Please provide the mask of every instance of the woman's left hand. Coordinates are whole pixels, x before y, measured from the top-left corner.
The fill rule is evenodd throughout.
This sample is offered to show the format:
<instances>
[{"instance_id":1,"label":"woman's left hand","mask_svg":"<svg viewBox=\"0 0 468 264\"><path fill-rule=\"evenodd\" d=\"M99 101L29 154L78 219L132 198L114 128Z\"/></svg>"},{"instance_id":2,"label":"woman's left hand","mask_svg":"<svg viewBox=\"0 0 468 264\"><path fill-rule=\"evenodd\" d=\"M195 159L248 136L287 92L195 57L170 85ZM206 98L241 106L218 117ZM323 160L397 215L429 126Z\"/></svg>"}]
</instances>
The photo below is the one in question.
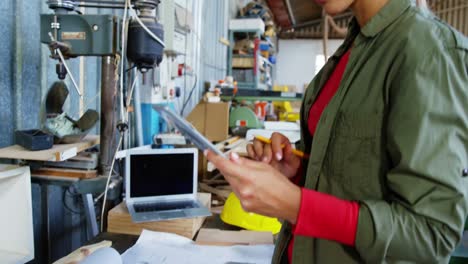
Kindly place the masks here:
<instances>
[{"instance_id":1,"label":"woman's left hand","mask_svg":"<svg viewBox=\"0 0 468 264\"><path fill-rule=\"evenodd\" d=\"M228 160L207 150L205 154L210 162L214 164L230 184L240 201L242 206L245 211L256 213L267 216L283 219L295 224L299 210L301 198L301 190L286 177L270 165L265 163L241 158L232 152Z\"/></svg>"}]
</instances>

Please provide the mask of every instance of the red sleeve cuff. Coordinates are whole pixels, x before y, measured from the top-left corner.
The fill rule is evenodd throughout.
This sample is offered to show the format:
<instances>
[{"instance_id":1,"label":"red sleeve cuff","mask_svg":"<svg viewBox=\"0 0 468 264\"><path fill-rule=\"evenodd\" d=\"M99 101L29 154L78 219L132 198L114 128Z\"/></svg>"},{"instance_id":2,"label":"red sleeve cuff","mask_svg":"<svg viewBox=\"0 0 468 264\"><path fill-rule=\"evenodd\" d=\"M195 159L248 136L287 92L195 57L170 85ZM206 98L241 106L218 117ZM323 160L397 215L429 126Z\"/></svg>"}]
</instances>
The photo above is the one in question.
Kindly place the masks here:
<instances>
[{"instance_id":1,"label":"red sleeve cuff","mask_svg":"<svg viewBox=\"0 0 468 264\"><path fill-rule=\"evenodd\" d=\"M334 196L303 188L302 189L301 203L296 225L293 233L296 235L312 237L323 239L336 241L345 245L354 246L356 235L359 211L359 204L355 202L339 199Z\"/></svg>"}]
</instances>

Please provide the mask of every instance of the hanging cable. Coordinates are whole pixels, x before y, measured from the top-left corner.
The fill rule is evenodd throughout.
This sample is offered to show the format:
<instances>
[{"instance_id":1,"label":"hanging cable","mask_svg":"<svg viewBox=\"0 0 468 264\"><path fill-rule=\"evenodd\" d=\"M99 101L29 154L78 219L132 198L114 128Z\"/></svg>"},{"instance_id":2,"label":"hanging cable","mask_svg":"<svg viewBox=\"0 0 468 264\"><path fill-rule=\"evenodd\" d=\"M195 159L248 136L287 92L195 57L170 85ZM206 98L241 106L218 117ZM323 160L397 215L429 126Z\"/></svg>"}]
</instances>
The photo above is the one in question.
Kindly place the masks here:
<instances>
[{"instance_id":1,"label":"hanging cable","mask_svg":"<svg viewBox=\"0 0 468 264\"><path fill-rule=\"evenodd\" d=\"M196 87L197 87L198 79L197 75L195 73L194 76L195 78L193 86L189 94L187 99L186 100L183 104L181 112L181 115L185 114L184 113L184 111L189 102L190 101L194 91L195 91Z\"/></svg>"},{"instance_id":2,"label":"hanging cable","mask_svg":"<svg viewBox=\"0 0 468 264\"><path fill-rule=\"evenodd\" d=\"M125 59L125 55L126 51L125 42L126 30L125 32L126 27L128 10L128 5L131 1L125 1L125 5L123 19L122 23L121 42L122 47L121 56L121 61L120 82L120 98L121 96L120 105L120 114L121 120L122 122L126 122L125 118L124 109L124 96L123 92L124 86L123 75L124 77Z\"/></svg>"},{"instance_id":3,"label":"hanging cable","mask_svg":"<svg viewBox=\"0 0 468 264\"><path fill-rule=\"evenodd\" d=\"M103 232L104 216L106 204L108 189L109 189L110 181L115 163L116 158L118 150L119 150L122 143L123 137L123 133L121 133L120 137L119 142L115 151L115 153L112 160L111 166L107 179L105 188L103 201L101 213L101 219L100 228L101 232Z\"/></svg>"},{"instance_id":4,"label":"hanging cable","mask_svg":"<svg viewBox=\"0 0 468 264\"><path fill-rule=\"evenodd\" d=\"M134 80L132 84L131 88L127 96L126 104L127 108L130 104L132 99L133 92L137 83L138 79L138 75L135 75Z\"/></svg>"}]
</instances>

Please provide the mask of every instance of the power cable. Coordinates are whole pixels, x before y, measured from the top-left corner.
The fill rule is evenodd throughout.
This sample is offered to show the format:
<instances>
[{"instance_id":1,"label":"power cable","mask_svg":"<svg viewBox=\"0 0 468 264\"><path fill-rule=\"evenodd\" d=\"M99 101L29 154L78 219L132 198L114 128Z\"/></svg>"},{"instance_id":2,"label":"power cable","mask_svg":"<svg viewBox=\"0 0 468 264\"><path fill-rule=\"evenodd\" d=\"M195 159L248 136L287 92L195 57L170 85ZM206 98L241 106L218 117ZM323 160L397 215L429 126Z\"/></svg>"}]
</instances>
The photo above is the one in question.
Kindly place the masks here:
<instances>
[{"instance_id":1,"label":"power cable","mask_svg":"<svg viewBox=\"0 0 468 264\"><path fill-rule=\"evenodd\" d=\"M188 97L183 104L181 112L181 115L185 114L184 113L184 111L190 100L197 86L198 80L198 76L195 74L194 73L195 80L192 88L190 92Z\"/></svg>"}]
</instances>

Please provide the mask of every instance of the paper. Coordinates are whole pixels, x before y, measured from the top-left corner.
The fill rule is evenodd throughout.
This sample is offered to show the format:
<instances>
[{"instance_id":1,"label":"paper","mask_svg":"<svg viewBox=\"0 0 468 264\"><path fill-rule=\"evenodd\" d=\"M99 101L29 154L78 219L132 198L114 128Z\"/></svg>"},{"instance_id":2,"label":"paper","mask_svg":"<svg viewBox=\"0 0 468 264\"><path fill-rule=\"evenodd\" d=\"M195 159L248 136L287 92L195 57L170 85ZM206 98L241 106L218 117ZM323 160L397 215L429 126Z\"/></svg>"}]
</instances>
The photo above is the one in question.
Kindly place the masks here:
<instances>
[{"instance_id":1,"label":"paper","mask_svg":"<svg viewBox=\"0 0 468 264\"><path fill-rule=\"evenodd\" d=\"M266 130L283 131L300 131L300 127L299 124L291 122L279 121L265 121L264 124Z\"/></svg>"},{"instance_id":2,"label":"paper","mask_svg":"<svg viewBox=\"0 0 468 264\"><path fill-rule=\"evenodd\" d=\"M187 263L194 264L200 263L201 264L210 263L215 264L238 263L244 263L267 264L271 263L274 247L273 245L237 246L208 246L196 245L192 240L173 234L143 230L136 244L122 255L123 264L170 264L174 263L181 264Z\"/></svg>"},{"instance_id":3,"label":"paper","mask_svg":"<svg viewBox=\"0 0 468 264\"><path fill-rule=\"evenodd\" d=\"M0 263L26 263L34 258L34 240L31 193L31 180L29 167L21 167L13 165L6 165L0 164L0 207L4 213L0 219Z\"/></svg>"}]
</instances>

